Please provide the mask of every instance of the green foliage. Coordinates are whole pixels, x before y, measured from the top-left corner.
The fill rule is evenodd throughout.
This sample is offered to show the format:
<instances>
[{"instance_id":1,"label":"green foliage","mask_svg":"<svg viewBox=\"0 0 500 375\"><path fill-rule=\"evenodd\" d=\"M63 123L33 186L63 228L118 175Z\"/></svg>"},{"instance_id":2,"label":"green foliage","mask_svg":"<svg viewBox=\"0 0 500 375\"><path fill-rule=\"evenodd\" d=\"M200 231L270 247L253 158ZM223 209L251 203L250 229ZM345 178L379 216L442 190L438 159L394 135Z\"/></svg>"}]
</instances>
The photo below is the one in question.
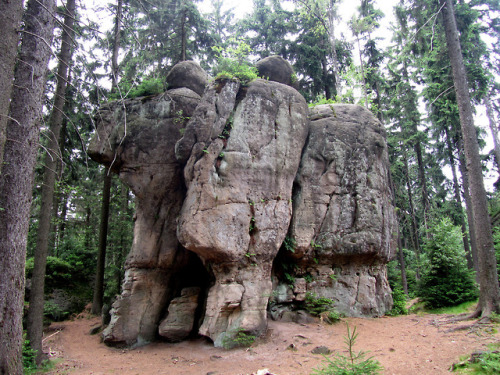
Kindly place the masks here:
<instances>
[{"instance_id":1,"label":"green foliage","mask_svg":"<svg viewBox=\"0 0 500 375\"><path fill-rule=\"evenodd\" d=\"M119 90L109 95L109 99L134 98L144 96L156 95L162 93L164 90L164 84L161 78L150 78L144 80L136 86L131 82L125 79L121 80L119 84Z\"/></svg>"},{"instance_id":2,"label":"green foliage","mask_svg":"<svg viewBox=\"0 0 500 375\"><path fill-rule=\"evenodd\" d=\"M306 295L304 306L307 312L314 316L320 316L324 312L332 311L334 302L330 299L325 297L318 297L315 293L308 292Z\"/></svg>"},{"instance_id":3,"label":"green foliage","mask_svg":"<svg viewBox=\"0 0 500 375\"><path fill-rule=\"evenodd\" d=\"M222 341L222 346L226 349L230 349L238 347L247 347L251 346L256 339L256 336L247 333L244 329L240 327L232 331L227 332L224 337Z\"/></svg>"},{"instance_id":4,"label":"green foliage","mask_svg":"<svg viewBox=\"0 0 500 375\"><path fill-rule=\"evenodd\" d=\"M491 375L495 375L500 373L500 353L497 349L496 351L487 351L482 353L478 355L474 355L467 359L457 364L453 364L452 371L462 374L476 374Z\"/></svg>"},{"instance_id":5,"label":"green foliage","mask_svg":"<svg viewBox=\"0 0 500 375\"><path fill-rule=\"evenodd\" d=\"M403 290L399 289L394 289L392 292L393 301L393 305L392 309L388 312L385 314L391 316L404 315L408 314L408 310L406 307L407 298L406 295Z\"/></svg>"},{"instance_id":6,"label":"green foliage","mask_svg":"<svg viewBox=\"0 0 500 375\"><path fill-rule=\"evenodd\" d=\"M72 282L76 269L68 262L64 260L57 257L52 256L48 256L47 258L45 282L47 290L50 290L54 288L66 286ZM26 267L25 269L27 278L31 278L33 270L34 264L34 258L28 258L26 262Z\"/></svg>"},{"instance_id":7,"label":"green foliage","mask_svg":"<svg viewBox=\"0 0 500 375\"><path fill-rule=\"evenodd\" d=\"M349 352L347 356L338 354L331 357L326 357L321 367L313 369L312 375L375 375L380 374L382 368L379 362L373 359L373 357L365 358L367 353L362 351L354 352L354 346L358 335L356 332L356 326L351 332L349 327L346 323L347 327L347 336L343 339Z\"/></svg>"},{"instance_id":8,"label":"green foliage","mask_svg":"<svg viewBox=\"0 0 500 375\"><path fill-rule=\"evenodd\" d=\"M217 60L217 64L213 71L216 80L219 79L237 79L243 84L247 84L253 80L258 78L257 70L248 59L248 55L252 52L248 44L241 41L232 40L236 47L229 47L224 50L222 47L213 47L213 49L216 53L218 57Z\"/></svg>"},{"instance_id":9,"label":"green foliage","mask_svg":"<svg viewBox=\"0 0 500 375\"><path fill-rule=\"evenodd\" d=\"M61 321L69 317L70 313L69 311L65 311L57 304L52 301L49 300L44 302L44 316L49 319L53 321Z\"/></svg>"},{"instance_id":10,"label":"green foliage","mask_svg":"<svg viewBox=\"0 0 500 375\"><path fill-rule=\"evenodd\" d=\"M334 104L338 102L332 99L327 99L323 96L319 96L316 100L315 102L311 103L308 104L309 108L313 108L319 105L328 104Z\"/></svg>"},{"instance_id":11,"label":"green foliage","mask_svg":"<svg viewBox=\"0 0 500 375\"><path fill-rule=\"evenodd\" d=\"M283 244L283 245L287 251L290 251L291 253L295 253L296 241L293 237L286 236L284 241Z\"/></svg>"},{"instance_id":12,"label":"green foliage","mask_svg":"<svg viewBox=\"0 0 500 375\"><path fill-rule=\"evenodd\" d=\"M427 253L429 261L429 265L425 268L419 286L418 295L425 302L429 308L436 308L455 305L465 302L475 300L478 295L472 272L468 270L462 243L460 228L454 226L447 217L429 227L431 235L424 243L424 248Z\"/></svg>"},{"instance_id":13,"label":"green foliage","mask_svg":"<svg viewBox=\"0 0 500 375\"><path fill-rule=\"evenodd\" d=\"M36 351L31 348L29 340L26 339L26 335L24 333L23 335L22 356L23 362L24 374L33 374L37 371L36 358Z\"/></svg>"}]
</instances>

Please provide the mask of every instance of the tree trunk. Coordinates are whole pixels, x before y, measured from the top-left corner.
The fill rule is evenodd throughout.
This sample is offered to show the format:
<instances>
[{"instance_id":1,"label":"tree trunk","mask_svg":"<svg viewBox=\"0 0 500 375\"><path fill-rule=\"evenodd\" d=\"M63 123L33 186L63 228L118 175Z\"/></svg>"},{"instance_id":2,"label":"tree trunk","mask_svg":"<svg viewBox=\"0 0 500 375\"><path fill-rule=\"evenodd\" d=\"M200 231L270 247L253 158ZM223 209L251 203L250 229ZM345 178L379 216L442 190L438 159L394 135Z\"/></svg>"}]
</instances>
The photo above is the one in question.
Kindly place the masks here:
<instances>
[{"instance_id":1,"label":"tree trunk","mask_svg":"<svg viewBox=\"0 0 500 375\"><path fill-rule=\"evenodd\" d=\"M500 145L498 137L498 128L495 123L495 119L494 115L493 110L489 96L484 97L484 102L486 109L486 113L489 121L489 125L492 135L494 146L493 153L494 151L495 161L498 169L500 172Z\"/></svg>"},{"instance_id":2,"label":"tree trunk","mask_svg":"<svg viewBox=\"0 0 500 375\"><path fill-rule=\"evenodd\" d=\"M105 267L106 247L108 227L109 211L110 201L111 173L108 169L104 169L104 175L103 192L101 210L101 217L99 233L99 244L97 262L96 276L91 313L98 316L101 312L103 304L104 286L104 273Z\"/></svg>"},{"instance_id":3,"label":"tree trunk","mask_svg":"<svg viewBox=\"0 0 500 375\"><path fill-rule=\"evenodd\" d=\"M6 131L11 94L14 75L14 68L17 55L17 48L19 40L19 30L22 17L23 7L23 0L0 1L0 24L2 28L0 40L0 108L0 166L2 163L3 154L6 135Z\"/></svg>"},{"instance_id":4,"label":"tree trunk","mask_svg":"<svg viewBox=\"0 0 500 375\"><path fill-rule=\"evenodd\" d=\"M407 277L406 272L406 268L404 256L402 243L401 236L400 232L398 230L398 258L400 266L401 272L401 277L402 285L404 293L408 296L409 295L408 288Z\"/></svg>"},{"instance_id":5,"label":"tree trunk","mask_svg":"<svg viewBox=\"0 0 500 375\"><path fill-rule=\"evenodd\" d=\"M476 236L475 226L473 218L472 209L472 203L470 195L469 181L464 153L461 140L458 141L459 157L459 167L462 178L463 195L466 207L467 219L469 230L470 245L474 268L476 272L476 280L479 284L479 277L478 254Z\"/></svg>"},{"instance_id":6,"label":"tree trunk","mask_svg":"<svg viewBox=\"0 0 500 375\"><path fill-rule=\"evenodd\" d=\"M456 93L464 144L464 148L469 178L473 217L475 225L478 251L480 294L479 301L476 313L484 317L490 316L493 312L500 313L500 291L497 270L487 198L483 180L482 168L476 132L474 125L472 108L463 58L453 8L452 0L445 0L443 10L446 39L452 70L454 84Z\"/></svg>"},{"instance_id":7,"label":"tree trunk","mask_svg":"<svg viewBox=\"0 0 500 375\"><path fill-rule=\"evenodd\" d=\"M23 374L23 367L21 355L23 338L22 333L23 300L24 292L24 272L30 207L32 199L33 176L38 146L39 127L42 110L42 98L45 84L54 24L53 14L55 10L55 0L30 0L24 17L24 30L18 64L16 68L10 111L10 118L7 124L3 163L1 167L0 190L0 261L0 374Z\"/></svg>"},{"instance_id":8,"label":"tree trunk","mask_svg":"<svg viewBox=\"0 0 500 375\"><path fill-rule=\"evenodd\" d=\"M96 278L94 288L93 302L91 312L95 315L100 314L103 306L104 284L104 275L108 226L109 217L110 197L111 179L110 170L104 169L103 195L101 209L98 255L96 274ZM117 0L117 10L115 22L112 61L112 74L113 78L111 91L113 92L117 87L118 83L118 57L120 42L120 27L122 20L122 0Z\"/></svg>"},{"instance_id":9,"label":"tree trunk","mask_svg":"<svg viewBox=\"0 0 500 375\"><path fill-rule=\"evenodd\" d=\"M446 127L445 131L446 135L446 141L447 149L450 165L452 172L455 200L455 204L456 214L460 222L465 253L466 255L467 263L469 270L474 270L474 263L470 247L469 242L465 220L463 213L461 196L460 191L460 186L458 180L456 168L455 158L453 154L453 148L448 129Z\"/></svg>"},{"instance_id":10,"label":"tree trunk","mask_svg":"<svg viewBox=\"0 0 500 375\"><path fill-rule=\"evenodd\" d=\"M72 56L73 30L75 15L75 0L68 0L66 4L66 13L64 19L64 23L57 75L57 83L52 111L49 120L49 129L48 134L49 142L47 152L44 156L43 182L41 196L41 204L34 260L34 265L31 283L31 288L27 321L27 336L33 349L37 351L36 361L39 365L44 358L42 348L44 300L44 285L52 214L57 164L60 158L59 145L60 132L63 121L63 112L70 60Z\"/></svg>"},{"instance_id":11,"label":"tree trunk","mask_svg":"<svg viewBox=\"0 0 500 375\"><path fill-rule=\"evenodd\" d=\"M416 267L416 281L420 280L420 243L418 233L418 227L413 200L413 197L409 172L407 155L405 150L403 150L404 158L404 168L406 176L406 182L408 194L408 201L410 210L411 218L412 240L416 258L417 262Z\"/></svg>"},{"instance_id":12,"label":"tree trunk","mask_svg":"<svg viewBox=\"0 0 500 375\"><path fill-rule=\"evenodd\" d=\"M341 94L341 82L339 76L339 66L337 53L336 49L335 28L335 4L336 0L330 0L327 12L328 14L328 34L331 47L333 64L334 84L333 90L335 95Z\"/></svg>"}]
</instances>

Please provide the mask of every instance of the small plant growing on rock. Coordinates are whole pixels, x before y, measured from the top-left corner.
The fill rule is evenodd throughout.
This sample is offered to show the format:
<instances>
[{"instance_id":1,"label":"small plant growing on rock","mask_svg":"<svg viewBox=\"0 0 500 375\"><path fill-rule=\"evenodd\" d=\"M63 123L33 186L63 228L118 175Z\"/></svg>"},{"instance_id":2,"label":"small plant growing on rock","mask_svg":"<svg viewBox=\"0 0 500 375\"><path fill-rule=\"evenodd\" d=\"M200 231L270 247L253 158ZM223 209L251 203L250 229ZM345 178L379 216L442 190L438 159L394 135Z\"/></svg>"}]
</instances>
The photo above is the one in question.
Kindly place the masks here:
<instances>
[{"instance_id":1,"label":"small plant growing on rock","mask_svg":"<svg viewBox=\"0 0 500 375\"><path fill-rule=\"evenodd\" d=\"M238 347L247 347L251 346L256 339L256 336L247 333L244 329L240 327L235 330L227 332L222 341L222 346L226 349L230 349Z\"/></svg>"},{"instance_id":2,"label":"small plant growing on rock","mask_svg":"<svg viewBox=\"0 0 500 375\"><path fill-rule=\"evenodd\" d=\"M331 299L323 297L318 297L315 293L307 292L305 300L305 308L307 312L314 316L320 316L324 312L332 310L334 302Z\"/></svg>"},{"instance_id":3,"label":"small plant growing on rock","mask_svg":"<svg viewBox=\"0 0 500 375\"><path fill-rule=\"evenodd\" d=\"M244 85L257 78L258 78L257 70L251 63L248 58L252 51L249 45L241 41L237 41L233 39L232 41L235 47L229 47L226 49L219 47L213 47L213 49L218 55L217 64L214 70L215 79L226 79L239 80Z\"/></svg>"},{"instance_id":4,"label":"small plant growing on rock","mask_svg":"<svg viewBox=\"0 0 500 375\"><path fill-rule=\"evenodd\" d=\"M355 341L357 338L356 327L351 331L348 324L347 327L347 335L344 339L348 352L348 356L338 354L332 357L325 356L324 364L321 367L313 369L312 375L379 375L382 368L379 362L373 359L373 357L365 358L367 353L362 351L356 353L354 350Z\"/></svg>"}]
</instances>

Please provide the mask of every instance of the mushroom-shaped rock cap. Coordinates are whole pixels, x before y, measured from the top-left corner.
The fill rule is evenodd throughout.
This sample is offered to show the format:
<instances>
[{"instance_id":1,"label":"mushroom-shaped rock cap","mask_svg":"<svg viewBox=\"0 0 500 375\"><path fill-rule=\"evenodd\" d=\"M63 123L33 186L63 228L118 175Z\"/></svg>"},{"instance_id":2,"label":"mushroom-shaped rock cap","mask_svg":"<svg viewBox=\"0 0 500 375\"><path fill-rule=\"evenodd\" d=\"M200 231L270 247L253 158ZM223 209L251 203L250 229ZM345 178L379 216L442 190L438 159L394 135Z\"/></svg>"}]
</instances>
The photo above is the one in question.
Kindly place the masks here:
<instances>
[{"instance_id":1,"label":"mushroom-shaped rock cap","mask_svg":"<svg viewBox=\"0 0 500 375\"><path fill-rule=\"evenodd\" d=\"M168 84L168 88L171 89L185 87L190 89L201 96L203 93L205 88L208 83L208 74L203 70L199 64L193 61L184 61L177 64L171 69L166 78Z\"/></svg>"},{"instance_id":2,"label":"mushroom-shaped rock cap","mask_svg":"<svg viewBox=\"0 0 500 375\"><path fill-rule=\"evenodd\" d=\"M289 62L284 59L281 56L275 55L264 58L256 63L256 68L257 66L259 76L263 78L271 81L275 81L289 86L295 87L292 77L294 76L294 72L292 67Z\"/></svg>"}]
</instances>

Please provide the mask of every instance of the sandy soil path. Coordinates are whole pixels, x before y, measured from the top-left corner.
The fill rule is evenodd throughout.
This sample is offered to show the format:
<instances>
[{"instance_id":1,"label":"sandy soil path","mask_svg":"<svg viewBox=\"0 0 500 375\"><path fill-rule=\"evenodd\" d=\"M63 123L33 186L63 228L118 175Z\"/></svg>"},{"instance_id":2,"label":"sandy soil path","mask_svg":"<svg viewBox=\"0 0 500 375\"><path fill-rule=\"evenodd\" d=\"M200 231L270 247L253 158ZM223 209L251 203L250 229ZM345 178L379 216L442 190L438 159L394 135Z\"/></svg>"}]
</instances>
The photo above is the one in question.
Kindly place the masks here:
<instances>
[{"instance_id":1,"label":"sandy soil path","mask_svg":"<svg viewBox=\"0 0 500 375\"><path fill-rule=\"evenodd\" d=\"M90 335L89 330L99 324L99 319L84 316L74 320L53 324L44 345L52 358L59 358L58 363L50 374L95 374L146 375L152 374L215 375L255 374L262 369L268 369L270 373L278 375L310 374L312 369L322 362L323 356L310 352L316 347L325 346L333 352L347 353L345 349L346 321L351 327L357 327L358 336L355 349L367 351L382 364L386 375L407 375L447 374L450 365L462 356L478 350L485 350L488 343L500 342L500 334L483 329L467 330L454 330L463 323L443 323L447 316L441 315L410 315L372 319L348 318L335 325L329 325L319 322L305 325L270 321L267 335L254 343L251 348L227 350L215 348L207 341L201 338L176 344L160 342L132 350L111 348L101 343L99 335Z\"/></svg>"}]
</instances>

